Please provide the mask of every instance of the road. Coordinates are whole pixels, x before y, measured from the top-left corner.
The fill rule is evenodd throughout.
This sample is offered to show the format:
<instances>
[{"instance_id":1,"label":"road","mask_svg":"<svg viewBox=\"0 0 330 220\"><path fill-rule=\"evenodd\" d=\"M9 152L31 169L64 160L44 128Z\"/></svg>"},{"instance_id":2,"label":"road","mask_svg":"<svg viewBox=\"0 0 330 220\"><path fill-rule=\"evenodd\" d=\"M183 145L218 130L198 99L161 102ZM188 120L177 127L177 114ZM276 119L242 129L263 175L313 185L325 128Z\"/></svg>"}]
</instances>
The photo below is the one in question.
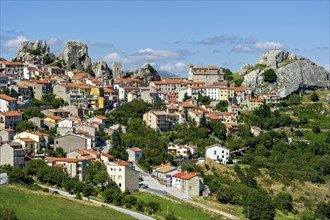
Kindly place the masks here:
<instances>
[{"instance_id":1,"label":"road","mask_svg":"<svg viewBox=\"0 0 330 220\"><path fill-rule=\"evenodd\" d=\"M148 188L147 188L141 191L148 191L151 193L156 194L162 196L166 195L167 193L171 195L176 197L181 200L188 200L192 199L178 189L173 187L168 187L159 183L159 181L152 177L151 176L151 175L145 172L141 169L135 164L134 165L136 170L139 171L140 171L140 175L142 176L143 180L144 181L140 182L148 185Z\"/></svg>"},{"instance_id":2,"label":"road","mask_svg":"<svg viewBox=\"0 0 330 220\"><path fill-rule=\"evenodd\" d=\"M150 174L146 173L135 164L134 165L136 170L139 171L143 178L143 182L142 183L148 184L149 188L144 189L140 189L140 191L146 191L160 196L168 199L170 198L164 197L167 193L186 202L187 202L196 207L202 208L204 210L218 214L222 215L228 219L237 220L241 219L227 212L218 210L218 209L213 208L194 201L189 197L178 189L173 187L167 187L159 183L159 181L153 178L152 178Z\"/></svg>"},{"instance_id":3,"label":"road","mask_svg":"<svg viewBox=\"0 0 330 220\"><path fill-rule=\"evenodd\" d=\"M101 202L91 199L85 198L87 197L82 197L83 200L87 201L103 206L116 210L120 212L131 216L137 219L142 220L154 220L154 218L141 214L136 212L119 207L105 203ZM54 188L46 186L40 185L38 185L44 188L47 188L53 191L57 191L60 195L65 196L70 198L74 198L75 196L76 195L71 195L67 192Z\"/></svg>"}]
</instances>

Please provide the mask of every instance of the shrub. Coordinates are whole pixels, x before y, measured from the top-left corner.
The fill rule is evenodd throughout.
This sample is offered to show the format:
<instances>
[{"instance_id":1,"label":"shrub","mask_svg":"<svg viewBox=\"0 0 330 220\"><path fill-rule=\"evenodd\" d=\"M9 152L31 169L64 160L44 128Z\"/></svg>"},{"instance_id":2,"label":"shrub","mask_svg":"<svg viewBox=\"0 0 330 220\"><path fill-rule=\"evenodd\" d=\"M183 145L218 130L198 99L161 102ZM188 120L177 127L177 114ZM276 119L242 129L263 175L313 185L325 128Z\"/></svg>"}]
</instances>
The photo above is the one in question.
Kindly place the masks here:
<instances>
[{"instance_id":1,"label":"shrub","mask_svg":"<svg viewBox=\"0 0 330 220\"><path fill-rule=\"evenodd\" d=\"M0 219L3 220L17 220L18 218L12 209L4 207L1 206L0 209Z\"/></svg>"},{"instance_id":2,"label":"shrub","mask_svg":"<svg viewBox=\"0 0 330 220\"><path fill-rule=\"evenodd\" d=\"M316 126L312 128L313 133L320 133L321 131L319 127L317 126Z\"/></svg>"},{"instance_id":3,"label":"shrub","mask_svg":"<svg viewBox=\"0 0 330 220\"><path fill-rule=\"evenodd\" d=\"M263 74L263 78L265 82L273 83L274 82L277 80L277 76L274 70L273 69L270 69L266 70Z\"/></svg>"},{"instance_id":4,"label":"shrub","mask_svg":"<svg viewBox=\"0 0 330 220\"><path fill-rule=\"evenodd\" d=\"M316 92L314 91L311 96L311 101L315 102L319 101L319 98Z\"/></svg>"},{"instance_id":5,"label":"shrub","mask_svg":"<svg viewBox=\"0 0 330 220\"><path fill-rule=\"evenodd\" d=\"M292 201L293 201L292 197L289 193L281 192L275 196L274 201L275 208L279 209L280 210L284 210L291 211L293 207L292 206Z\"/></svg>"}]
</instances>

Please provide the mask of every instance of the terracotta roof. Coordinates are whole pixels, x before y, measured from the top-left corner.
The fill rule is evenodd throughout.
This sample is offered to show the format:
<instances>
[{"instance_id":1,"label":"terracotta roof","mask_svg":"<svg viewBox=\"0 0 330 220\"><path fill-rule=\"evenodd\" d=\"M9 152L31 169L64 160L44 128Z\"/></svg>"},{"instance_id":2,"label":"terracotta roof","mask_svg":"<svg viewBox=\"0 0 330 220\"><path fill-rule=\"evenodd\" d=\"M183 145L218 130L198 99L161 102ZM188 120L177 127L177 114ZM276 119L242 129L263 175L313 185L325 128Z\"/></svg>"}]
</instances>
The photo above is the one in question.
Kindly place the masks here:
<instances>
[{"instance_id":1,"label":"terracotta roof","mask_svg":"<svg viewBox=\"0 0 330 220\"><path fill-rule=\"evenodd\" d=\"M85 159L69 158L62 158L50 157L46 157L44 160L51 163L54 162L58 162L56 161L61 162L76 163L84 160Z\"/></svg>"},{"instance_id":2,"label":"terracotta roof","mask_svg":"<svg viewBox=\"0 0 330 220\"><path fill-rule=\"evenodd\" d=\"M239 92L244 92L245 91L245 87L244 86L240 86L238 87L234 87L234 91Z\"/></svg>"},{"instance_id":3,"label":"terracotta roof","mask_svg":"<svg viewBox=\"0 0 330 220\"><path fill-rule=\"evenodd\" d=\"M221 119L220 116L217 115L213 113L209 113L208 116L211 120L220 120Z\"/></svg>"},{"instance_id":4,"label":"terracotta roof","mask_svg":"<svg viewBox=\"0 0 330 220\"><path fill-rule=\"evenodd\" d=\"M111 89L106 88L105 90L104 88L104 93L114 93L115 91Z\"/></svg>"},{"instance_id":5,"label":"terracotta roof","mask_svg":"<svg viewBox=\"0 0 330 220\"><path fill-rule=\"evenodd\" d=\"M112 155L105 153L101 153L101 155L110 159L114 158L113 157Z\"/></svg>"},{"instance_id":6,"label":"terracotta roof","mask_svg":"<svg viewBox=\"0 0 330 220\"><path fill-rule=\"evenodd\" d=\"M50 136L48 134L39 132L33 132L26 130L28 131L24 131L29 133L32 134L39 136Z\"/></svg>"},{"instance_id":7,"label":"terracotta roof","mask_svg":"<svg viewBox=\"0 0 330 220\"><path fill-rule=\"evenodd\" d=\"M3 99L7 101L16 101L17 99L12 97L5 94L0 94L0 99Z\"/></svg>"},{"instance_id":8,"label":"terracotta roof","mask_svg":"<svg viewBox=\"0 0 330 220\"><path fill-rule=\"evenodd\" d=\"M130 148L128 149L134 152L138 152L142 150L141 149L136 147L132 147L134 148Z\"/></svg>"},{"instance_id":9,"label":"terracotta roof","mask_svg":"<svg viewBox=\"0 0 330 220\"><path fill-rule=\"evenodd\" d=\"M259 98L249 98L248 101L253 102L263 102L263 99Z\"/></svg>"},{"instance_id":10,"label":"terracotta roof","mask_svg":"<svg viewBox=\"0 0 330 220\"><path fill-rule=\"evenodd\" d=\"M122 166L128 166L131 164L127 162L122 160L118 160L120 161L114 161L114 163L119 165Z\"/></svg>"},{"instance_id":11,"label":"terracotta roof","mask_svg":"<svg viewBox=\"0 0 330 220\"><path fill-rule=\"evenodd\" d=\"M156 165L158 166L152 166L152 168L157 169L164 166L170 166L170 163L165 163L167 164Z\"/></svg>"},{"instance_id":12,"label":"terracotta roof","mask_svg":"<svg viewBox=\"0 0 330 220\"><path fill-rule=\"evenodd\" d=\"M0 63L2 63L6 65L10 65L8 66L13 65L17 66L18 65L22 66L24 65L20 62L14 62L4 61L0 61Z\"/></svg>"},{"instance_id":13,"label":"terracotta roof","mask_svg":"<svg viewBox=\"0 0 330 220\"><path fill-rule=\"evenodd\" d=\"M6 116L6 117L19 116L23 115L23 113L22 112L14 111L10 111L6 112L0 112L0 114Z\"/></svg>"},{"instance_id":14,"label":"terracotta roof","mask_svg":"<svg viewBox=\"0 0 330 220\"><path fill-rule=\"evenodd\" d=\"M52 115L45 117L48 118L55 120L62 120L63 118L59 116L55 116Z\"/></svg>"},{"instance_id":15,"label":"terracotta roof","mask_svg":"<svg viewBox=\"0 0 330 220\"><path fill-rule=\"evenodd\" d=\"M181 179L186 179L187 180L192 178L196 176L201 176L201 174L196 172L191 172L193 173L189 173L181 177Z\"/></svg>"},{"instance_id":16,"label":"terracotta roof","mask_svg":"<svg viewBox=\"0 0 330 220\"><path fill-rule=\"evenodd\" d=\"M5 129L5 131L10 132L14 132L15 130L10 128L6 128L8 129Z\"/></svg>"},{"instance_id":17,"label":"terracotta roof","mask_svg":"<svg viewBox=\"0 0 330 220\"><path fill-rule=\"evenodd\" d=\"M36 141L30 138L21 138L19 139L25 142L36 142Z\"/></svg>"},{"instance_id":18,"label":"terracotta roof","mask_svg":"<svg viewBox=\"0 0 330 220\"><path fill-rule=\"evenodd\" d=\"M180 178L185 175L186 175L186 173L180 172L175 174L174 173L173 177Z\"/></svg>"},{"instance_id":19,"label":"terracotta roof","mask_svg":"<svg viewBox=\"0 0 330 220\"><path fill-rule=\"evenodd\" d=\"M95 117L103 120L108 120L108 118L102 115L98 115Z\"/></svg>"},{"instance_id":20,"label":"terracotta roof","mask_svg":"<svg viewBox=\"0 0 330 220\"><path fill-rule=\"evenodd\" d=\"M204 113L200 111L196 111L192 110L190 112L196 115L200 115Z\"/></svg>"}]
</instances>

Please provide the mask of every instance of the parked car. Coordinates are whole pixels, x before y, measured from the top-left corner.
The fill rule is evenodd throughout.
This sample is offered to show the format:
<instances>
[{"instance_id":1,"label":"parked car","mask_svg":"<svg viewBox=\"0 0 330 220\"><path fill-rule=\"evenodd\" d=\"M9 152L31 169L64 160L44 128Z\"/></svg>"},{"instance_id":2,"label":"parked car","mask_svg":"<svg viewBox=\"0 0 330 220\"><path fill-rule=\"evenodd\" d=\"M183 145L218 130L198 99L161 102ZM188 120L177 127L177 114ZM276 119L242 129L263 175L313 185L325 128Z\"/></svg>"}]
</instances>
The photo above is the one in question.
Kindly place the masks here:
<instances>
[{"instance_id":1,"label":"parked car","mask_svg":"<svg viewBox=\"0 0 330 220\"><path fill-rule=\"evenodd\" d=\"M71 195L72 195L75 193L71 190L67 192Z\"/></svg>"}]
</instances>

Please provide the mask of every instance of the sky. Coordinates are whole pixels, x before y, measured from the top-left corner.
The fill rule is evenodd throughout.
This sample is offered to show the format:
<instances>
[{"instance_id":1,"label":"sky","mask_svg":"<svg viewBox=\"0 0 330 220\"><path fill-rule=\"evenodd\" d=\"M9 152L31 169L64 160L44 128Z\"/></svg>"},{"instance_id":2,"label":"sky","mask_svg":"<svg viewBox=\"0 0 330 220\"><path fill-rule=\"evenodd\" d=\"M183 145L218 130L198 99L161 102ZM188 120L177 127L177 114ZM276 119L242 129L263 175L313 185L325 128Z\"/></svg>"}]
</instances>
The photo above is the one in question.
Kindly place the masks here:
<instances>
[{"instance_id":1,"label":"sky","mask_svg":"<svg viewBox=\"0 0 330 220\"><path fill-rule=\"evenodd\" d=\"M329 70L330 58L329 46L330 20L330 4L328 0L263 1L216 1L176 1L172 0L164 1L74 1L36 1L0 0L0 57L10 60L15 57L18 44L25 40L45 40L50 47L51 51L58 55L62 52L66 42L71 41L79 41L87 44L92 62L105 61L111 66L113 62L122 62L124 70L133 70L149 63L159 70L165 70L183 76L187 75L188 65L203 66L211 64L230 69L235 72L245 64L254 64L263 53L271 49L283 49L306 57L318 64L324 66Z\"/></svg>"}]
</instances>

